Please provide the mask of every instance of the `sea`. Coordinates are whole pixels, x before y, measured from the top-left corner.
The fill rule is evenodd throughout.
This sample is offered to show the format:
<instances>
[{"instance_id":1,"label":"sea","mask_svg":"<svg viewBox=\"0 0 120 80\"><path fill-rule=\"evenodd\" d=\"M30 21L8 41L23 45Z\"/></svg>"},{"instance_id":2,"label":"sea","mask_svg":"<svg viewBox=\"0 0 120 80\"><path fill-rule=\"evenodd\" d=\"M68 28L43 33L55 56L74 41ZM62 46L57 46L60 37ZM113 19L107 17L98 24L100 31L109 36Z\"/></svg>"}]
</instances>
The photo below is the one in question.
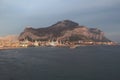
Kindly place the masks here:
<instances>
[{"instance_id":1,"label":"sea","mask_svg":"<svg viewBox=\"0 0 120 80\"><path fill-rule=\"evenodd\" d=\"M58 48L60 47L35 47L23 48L7 50L0 50L0 80L120 80L120 46L81 46L74 49L72 49L64 47Z\"/></svg>"}]
</instances>

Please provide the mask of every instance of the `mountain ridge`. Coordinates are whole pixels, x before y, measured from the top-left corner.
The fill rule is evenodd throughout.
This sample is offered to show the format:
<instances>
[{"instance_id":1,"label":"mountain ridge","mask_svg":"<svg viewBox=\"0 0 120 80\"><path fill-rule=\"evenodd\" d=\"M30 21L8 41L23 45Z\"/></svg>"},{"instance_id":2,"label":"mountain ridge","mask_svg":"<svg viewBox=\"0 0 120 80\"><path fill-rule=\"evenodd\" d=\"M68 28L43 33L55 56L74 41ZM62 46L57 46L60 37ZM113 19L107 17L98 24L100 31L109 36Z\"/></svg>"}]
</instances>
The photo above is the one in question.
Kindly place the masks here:
<instances>
[{"instance_id":1,"label":"mountain ridge","mask_svg":"<svg viewBox=\"0 0 120 80\"><path fill-rule=\"evenodd\" d=\"M24 29L24 31L19 35L19 39L20 41L23 40L27 39L31 41L38 40L44 41L53 40L68 41L80 41L78 40L85 41L93 41L98 42L96 41L100 42L100 41L104 42L108 42L111 41L104 36L104 32L99 29L95 28L89 28L85 26L81 26L77 23L70 20L62 20L64 21L60 21L48 27L42 28L37 28L37 29L30 27L28 29L28 27Z\"/></svg>"}]
</instances>

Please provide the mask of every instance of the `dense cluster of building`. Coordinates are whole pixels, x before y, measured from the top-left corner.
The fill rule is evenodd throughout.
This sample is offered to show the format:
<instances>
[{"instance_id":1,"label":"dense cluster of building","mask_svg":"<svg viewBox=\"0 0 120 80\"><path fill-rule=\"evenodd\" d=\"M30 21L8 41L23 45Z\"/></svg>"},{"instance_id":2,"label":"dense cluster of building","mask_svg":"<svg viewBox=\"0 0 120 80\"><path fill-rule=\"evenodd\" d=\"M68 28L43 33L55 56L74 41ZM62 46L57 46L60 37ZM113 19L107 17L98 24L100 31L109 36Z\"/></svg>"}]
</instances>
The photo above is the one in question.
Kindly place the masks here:
<instances>
[{"instance_id":1,"label":"dense cluster of building","mask_svg":"<svg viewBox=\"0 0 120 80\"><path fill-rule=\"evenodd\" d=\"M15 41L15 42L4 40L5 41L0 41L0 47L19 47L19 41Z\"/></svg>"},{"instance_id":2,"label":"dense cluster of building","mask_svg":"<svg viewBox=\"0 0 120 80\"><path fill-rule=\"evenodd\" d=\"M34 41L29 41L26 39L22 41L12 41L6 40L2 41L4 40L0 41L0 46L1 48L4 47L2 48L7 47L34 47L43 46L47 46L62 47L67 47L74 48L78 46L93 45L116 45L116 43L112 42L98 42L86 41L88 42L82 41L72 41L74 42L66 41L62 42L64 41L36 41L38 40Z\"/></svg>"}]
</instances>

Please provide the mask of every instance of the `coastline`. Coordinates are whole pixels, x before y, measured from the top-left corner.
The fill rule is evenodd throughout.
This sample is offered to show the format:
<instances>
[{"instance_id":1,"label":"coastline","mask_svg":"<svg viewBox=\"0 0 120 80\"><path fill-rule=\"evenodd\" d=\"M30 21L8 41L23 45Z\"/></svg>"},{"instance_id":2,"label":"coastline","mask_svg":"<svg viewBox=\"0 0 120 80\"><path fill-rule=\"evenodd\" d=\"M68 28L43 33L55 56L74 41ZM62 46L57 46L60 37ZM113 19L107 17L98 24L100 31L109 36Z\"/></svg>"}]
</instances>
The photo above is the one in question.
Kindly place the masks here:
<instances>
[{"instance_id":1,"label":"coastline","mask_svg":"<svg viewBox=\"0 0 120 80\"><path fill-rule=\"evenodd\" d=\"M22 47L0 47L0 50L8 50L15 49L24 48Z\"/></svg>"},{"instance_id":2,"label":"coastline","mask_svg":"<svg viewBox=\"0 0 120 80\"><path fill-rule=\"evenodd\" d=\"M83 47L84 46L120 46L118 45L73 45L71 46L54 46L55 47L67 47L71 49L74 49L81 46ZM26 48L30 48L28 47L0 47L0 51L3 50L10 50L15 49ZM54 47L52 46L50 46L50 47ZM41 46L36 46L39 47ZM43 46L46 47L48 46ZM35 47L35 46L34 45L34 47Z\"/></svg>"}]
</instances>

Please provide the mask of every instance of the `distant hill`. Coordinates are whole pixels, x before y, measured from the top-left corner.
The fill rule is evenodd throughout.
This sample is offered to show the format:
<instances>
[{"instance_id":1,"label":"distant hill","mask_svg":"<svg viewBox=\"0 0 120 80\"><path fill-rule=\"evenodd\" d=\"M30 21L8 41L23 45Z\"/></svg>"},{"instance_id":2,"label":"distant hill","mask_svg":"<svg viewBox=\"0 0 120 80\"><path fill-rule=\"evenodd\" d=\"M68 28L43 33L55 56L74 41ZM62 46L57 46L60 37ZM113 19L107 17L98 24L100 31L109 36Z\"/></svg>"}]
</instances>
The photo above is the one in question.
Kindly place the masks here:
<instances>
[{"instance_id":1,"label":"distant hill","mask_svg":"<svg viewBox=\"0 0 120 80\"><path fill-rule=\"evenodd\" d=\"M68 41L80 41L78 40L85 41L99 41L106 42L111 40L107 39L104 35L104 32L96 28L89 28L85 26L81 26L77 23L70 20L63 20L65 21L60 21L55 24L48 27L35 29L36 28L28 27L30 28L25 28L23 32L19 35L19 40L23 40L27 39L31 41L38 40L44 41L53 40Z\"/></svg>"},{"instance_id":2,"label":"distant hill","mask_svg":"<svg viewBox=\"0 0 120 80\"><path fill-rule=\"evenodd\" d=\"M18 35L6 35L8 36L4 36L0 37L0 40L5 41L3 40L8 41L17 41L18 39Z\"/></svg>"}]
</instances>

